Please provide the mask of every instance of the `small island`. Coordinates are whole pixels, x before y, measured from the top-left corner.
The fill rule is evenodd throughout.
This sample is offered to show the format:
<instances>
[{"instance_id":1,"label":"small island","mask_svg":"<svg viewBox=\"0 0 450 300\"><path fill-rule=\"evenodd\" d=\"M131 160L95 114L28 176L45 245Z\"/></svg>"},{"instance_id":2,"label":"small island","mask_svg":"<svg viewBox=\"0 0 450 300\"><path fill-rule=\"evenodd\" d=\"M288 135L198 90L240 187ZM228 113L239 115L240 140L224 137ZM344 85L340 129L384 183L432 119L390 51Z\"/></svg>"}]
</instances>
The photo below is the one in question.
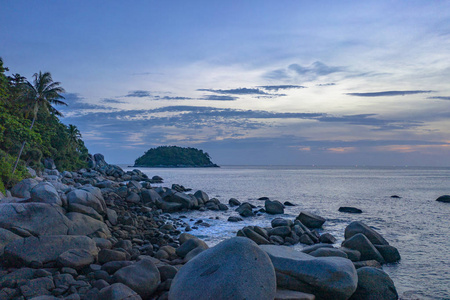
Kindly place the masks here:
<instances>
[{"instance_id":1,"label":"small island","mask_svg":"<svg viewBox=\"0 0 450 300\"><path fill-rule=\"evenodd\" d=\"M145 154L135 160L134 167L165 167L169 168L192 167L220 167L211 161L209 154L198 149L189 147L167 146L161 146L156 148L152 148L145 152Z\"/></svg>"}]
</instances>

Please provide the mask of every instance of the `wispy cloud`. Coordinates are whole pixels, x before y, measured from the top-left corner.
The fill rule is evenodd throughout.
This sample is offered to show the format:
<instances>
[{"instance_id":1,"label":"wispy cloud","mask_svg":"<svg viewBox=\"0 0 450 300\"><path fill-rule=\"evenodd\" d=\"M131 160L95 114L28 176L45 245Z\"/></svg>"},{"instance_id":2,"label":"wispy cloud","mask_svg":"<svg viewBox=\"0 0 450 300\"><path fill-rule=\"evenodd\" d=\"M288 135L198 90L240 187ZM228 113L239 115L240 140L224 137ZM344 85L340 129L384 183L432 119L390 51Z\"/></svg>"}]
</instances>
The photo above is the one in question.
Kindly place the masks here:
<instances>
[{"instance_id":1,"label":"wispy cloud","mask_svg":"<svg viewBox=\"0 0 450 300\"><path fill-rule=\"evenodd\" d=\"M134 91L127 92L129 93L124 97L150 97L151 95L149 91L141 90L134 90Z\"/></svg>"},{"instance_id":2,"label":"wispy cloud","mask_svg":"<svg viewBox=\"0 0 450 300\"><path fill-rule=\"evenodd\" d=\"M429 97L426 99L430 99L443 100L450 100L450 96L435 96L433 97Z\"/></svg>"},{"instance_id":3,"label":"wispy cloud","mask_svg":"<svg viewBox=\"0 0 450 300\"><path fill-rule=\"evenodd\" d=\"M346 94L351 96L368 97L373 97L394 96L401 96L417 94L435 92L431 90L406 90L404 91L388 91L374 92L354 93L346 93Z\"/></svg>"},{"instance_id":4,"label":"wispy cloud","mask_svg":"<svg viewBox=\"0 0 450 300\"><path fill-rule=\"evenodd\" d=\"M235 89L229 89L225 90L219 89L199 89L196 91L202 91L211 92L219 94L224 94L243 95L255 95L253 94L259 95L263 95L268 94L260 89L254 88L237 88Z\"/></svg>"},{"instance_id":5,"label":"wispy cloud","mask_svg":"<svg viewBox=\"0 0 450 300\"><path fill-rule=\"evenodd\" d=\"M259 86L257 87L262 88L266 90L272 91L276 91L290 89L299 89L306 88L305 86L297 85L268 85L264 86Z\"/></svg>"},{"instance_id":6,"label":"wispy cloud","mask_svg":"<svg viewBox=\"0 0 450 300\"><path fill-rule=\"evenodd\" d=\"M63 95L65 99L64 101L69 105L67 107L60 109L64 111L70 110L73 111L73 110L94 109L105 108L104 106L96 104L92 104L87 102L85 102L85 98L81 96L77 93L66 93Z\"/></svg>"},{"instance_id":7,"label":"wispy cloud","mask_svg":"<svg viewBox=\"0 0 450 300\"><path fill-rule=\"evenodd\" d=\"M125 101L114 99L103 99L102 102L106 103L110 103L117 104L126 103Z\"/></svg>"},{"instance_id":8,"label":"wispy cloud","mask_svg":"<svg viewBox=\"0 0 450 300\"><path fill-rule=\"evenodd\" d=\"M233 101L238 99L238 97L229 96L215 95L207 95L202 98L198 99L201 100L219 101Z\"/></svg>"},{"instance_id":9,"label":"wispy cloud","mask_svg":"<svg viewBox=\"0 0 450 300\"><path fill-rule=\"evenodd\" d=\"M343 72L347 70L347 68L342 66L331 66L319 61L317 61L308 66L303 66L299 64L295 63L291 64L286 68L278 69L271 71L267 72L263 77L270 79L283 80L298 78L305 81L311 81L323 76L329 75L334 73Z\"/></svg>"}]
</instances>

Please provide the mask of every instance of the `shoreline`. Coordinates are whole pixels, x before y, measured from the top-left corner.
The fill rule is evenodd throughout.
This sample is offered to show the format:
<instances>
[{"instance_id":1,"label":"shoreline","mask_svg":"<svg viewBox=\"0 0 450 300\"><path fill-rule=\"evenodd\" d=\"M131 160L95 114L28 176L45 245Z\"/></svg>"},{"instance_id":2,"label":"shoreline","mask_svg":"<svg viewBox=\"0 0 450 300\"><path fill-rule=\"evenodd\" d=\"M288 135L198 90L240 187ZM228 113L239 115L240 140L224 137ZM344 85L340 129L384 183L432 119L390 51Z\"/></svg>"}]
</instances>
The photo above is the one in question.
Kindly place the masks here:
<instances>
[{"instance_id":1,"label":"shoreline","mask_svg":"<svg viewBox=\"0 0 450 300\"><path fill-rule=\"evenodd\" d=\"M174 217L169 213L158 211L163 207L158 208L155 202L151 201L152 197L156 197L156 193L150 193L150 195L146 195L141 192L144 190L155 191L160 196L165 194L166 198L170 193L168 188L164 189L165 188L148 189L149 185L144 184L150 179L144 177L145 181L142 181L142 187L137 186L136 182L129 182L125 185L116 181L117 187L112 189L113 183L108 188L106 183L103 184L102 190L106 189L110 189L114 190L106 193L101 193L106 196L104 200L107 209L116 211L117 217L117 221L121 221L115 225L111 224L110 218L114 219L114 216L110 216L106 212L103 216L105 223L112 234L110 238L106 238L108 240L113 239L120 243L120 239L128 241L131 245L126 252L130 255L129 260L125 261L136 261L132 264L135 265L140 260L132 260L138 258L136 250L139 251L139 255L148 254L152 257L157 259L160 262L153 261L156 266L162 262L164 266L168 265L173 266L179 266L185 263L179 255L174 255L173 250L176 250L183 245L180 240L180 235L184 230L189 224L180 217ZM182 197L183 191L178 191L174 190L173 195L181 198L179 203L186 203L187 199ZM80 176L81 180L90 181L87 179L95 177L88 177L94 172L86 170L84 176ZM148 230L152 231L153 235L137 237L133 237L133 233L138 235L142 232L148 231ZM93 265L97 264L101 266L100 271L103 265L104 264L98 264L99 255L98 252ZM147 229L136 227L146 223L151 224ZM120 195L119 189L125 190L125 186L128 193ZM113 194L120 196L113 199L109 197ZM90 274L83 275L84 269L77 276L86 276ZM84 184L76 188L78 189L83 189L86 185ZM166 288L160 296L171 290ZM142 176L142 174L128 174L131 176ZM111 251L116 251L117 247L110 247ZM173 209L173 205L169 205L166 209L169 208L169 210ZM154 209L147 210L146 208L151 208L153 204L155 205ZM129 213L133 213L134 217L129 218ZM189 210L184 211L189 218ZM103 237L98 237L95 239L106 239ZM132 220L136 220L137 224L133 221L128 225L127 225ZM96 182L97 185L105 181ZM97 233L101 235L105 233L105 229L102 233ZM140 194L132 191L141 191ZM139 195L139 200L134 196ZM111 286L118 283L108 284ZM201 197L207 197L207 195L202 195ZM47 267L51 267L53 265L47 265ZM93 282L88 282L92 286ZM34 202L25 202L29 204ZM271 229L274 229L279 226L276 226ZM163 285L160 282L158 286ZM55 175L46 175L49 176L57 176ZM205 203L209 203L208 199ZM88 216L87 212L83 212ZM110 210L110 214L114 215ZM273 218L277 218L275 214ZM198 226L202 226L200 222ZM253 232L249 233L253 236ZM148 250L152 247L152 251ZM58 267L57 263L54 267ZM65 175L61 178L66 178ZM167 202L170 203L177 203L175 202ZM247 228L248 233L250 228ZM97 282L99 278L94 281ZM209 204L212 208L212 204ZM91 217L93 214L91 211ZM252 231L255 231L253 227ZM201 251L196 250L200 253ZM165 284L168 285L167 281ZM133 257L133 252L135 253ZM72 214L73 212L68 213Z\"/></svg>"}]
</instances>

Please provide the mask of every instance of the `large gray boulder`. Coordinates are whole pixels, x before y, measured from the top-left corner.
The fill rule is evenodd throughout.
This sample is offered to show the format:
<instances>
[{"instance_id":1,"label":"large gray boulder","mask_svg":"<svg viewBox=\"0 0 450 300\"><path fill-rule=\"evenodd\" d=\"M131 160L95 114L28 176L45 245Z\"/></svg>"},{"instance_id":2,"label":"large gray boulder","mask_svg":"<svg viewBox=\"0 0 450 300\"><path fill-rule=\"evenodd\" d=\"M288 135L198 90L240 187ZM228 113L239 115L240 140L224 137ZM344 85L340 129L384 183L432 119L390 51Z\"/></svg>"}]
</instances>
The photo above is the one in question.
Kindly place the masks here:
<instances>
[{"instance_id":1,"label":"large gray boulder","mask_svg":"<svg viewBox=\"0 0 450 300\"><path fill-rule=\"evenodd\" d=\"M100 189L92 186L85 186L80 189L74 190L68 193L67 196L68 205L75 204L79 204L91 207L97 211L98 213L103 214L106 212L106 205Z\"/></svg>"},{"instance_id":2,"label":"large gray boulder","mask_svg":"<svg viewBox=\"0 0 450 300\"><path fill-rule=\"evenodd\" d=\"M220 243L214 247L202 252L183 266L178 272L173 280L169 294L169 300L182 299L199 299L249 299L270 300L274 299L276 291L276 280L274 268L267 254L263 251L253 242L247 238L235 237Z\"/></svg>"},{"instance_id":3,"label":"large gray boulder","mask_svg":"<svg viewBox=\"0 0 450 300\"><path fill-rule=\"evenodd\" d=\"M160 195L153 189L144 189L142 190L141 191L141 197L144 204L150 203L153 204L161 203L162 201L162 199Z\"/></svg>"},{"instance_id":4,"label":"large gray boulder","mask_svg":"<svg viewBox=\"0 0 450 300\"><path fill-rule=\"evenodd\" d=\"M33 235L37 236L48 235L56 235L67 234L73 223L63 214L61 207L53 204L41 203L7 203L5 204L0 204L0 228L11 229L16 228L27 231Z\"/></svg>"},{"instance_id":5,"label":"large gray boulder","mask_svg":"<svg viewBox=\"0 0 450 300\"><path fill-rule=\"evenodd\" d=\"M184 258L188 253L196 248L200 247L201 249L205 250L209 248L207 244L203 241L197 238L193 238L186 241L176 249L176 254L180 257Z\"/></svg>"},{"instance_id":6,"label":"large gray boulder","mask_svg":"<svg viewBox=\"0 0 450 300\"><path fill-rule=\"evenodd\" d=\"M283 214L284 212L284 206L281 202L274 200L276 201L272 201L268 199L268 200L265 201L265 209L267 213L272 214Z\"/></svg>"},{"instance_id":7,"label":"large gray boulder","mask_svg":"<svg viewBox=\"0 0 450 300\"><path fill-rule=\"evenodd\" d=\"M302 224L309 228L320 228L324 224L326 220L323 218L319 216L309 212L301 212L297 217L296 219L300 221Z\"/></svg>"},{"instance_id":8,"label":"large gray boulder","mask_svg":"<svg viewBox=\"0 0 450 300\"><path fill-rule=\"evenodd\" d=\"M398 299L398 295L393 281L385 272L379 269L371 267L362 267L357 270L358 279L358 283L356 291L350 299L353 300L394 300Z\"/></svg>"},{"instance_id":9,"label":"large gray boulder","mask_svg":"<svg viewBox=\"0 0 450 300\"><path fill-rule=\"evenodd\" d=\"M20 239L21 239L21 237L13 233L8 230L1 228L0 229L0 256L3 255L4 250L5 246L12 242L13 241Z\"/></svg>"},{"instance_id":10,"label":"large gray boulder","mask_svg":"<svg viewBox=\"0 0 450 300\"><path fill-rule=\"evenodd\" d=\"M359 233L364 234L369 240L372 244L377 245L389 245L389 243L377 232L362 222L358 221L354 221L347 226L344 233L345 239L348 239L355 235Z\"/></svg>"},{"instance_id":11,"label":"large gray boulder","mask_svg":"<svg viewBox=\"0 0 450 300\"><path fill-rule=\"evenodd\" d=\"M41 182L32 188L31 193L30 191L32 201L35 202L54 204L61 206L62 206L62 201L57 191L53 185L51 183L47 182Z\"/></svg>"},{"instance_id":12,"label":"large gray boulder","mask_svg":"<svg viewBox=\"0 0 450 300\"><path fill-rule=\"evenodd\" d=\"M107 225L103 222L93 218L87 215L75 212L71 212L66 214L67 218L72 221L71 226L67 234L74 235L85 235L93 237L107 238L111 237L111 233L109 230Z\"/></svg>"},{"instance_id":13,"label":"large gray boulder","mask_svg":"<svg viewBox=\"0 0 450 300\"><path fill-rule=\"evenodd\" d=\"M14 186L11 190L11 192L12 196L22 198L30 198L31 196L31 192L32 188L38 184L38 181L34 179L30 178L26 179L24 179L15 185Z\"/></svg>"},{"instance_id":14,"label":"large gray boulder","mask_svg":"<svg viewBox=\"0 0 450 300\"><path fill-rule=\"evenodd\" d=\"M383 264L385 261L383 257L380 253L364 234L359 233L345 240L342 244L342 248L343 247L359 251L361 254L361 260L375 260Z\"/></svg>"},{"instance_id":15,"label":"large gray boulder","mask_svg":"<svg viewBox=\"0 0 450 300\"><path fill-rule=\"evenodd\" d=\"M450 195L443 195L439 197L435 200L439 202L450 203Z\"/></svg>"},{"instance_id":16,"label":"large gray boulder","mask_svg":"<svg viewBox=\"0 0 450 300\"><path fill-rule=\"evenodd\" d=\"M4 250L4 259L9 265L17 267L38 265L38 266L52 261L56 261L61 254L71 249L81 249L85 250L95 257L98 252L95 241L85 236L56 235L56 236L29 237L13 241L6 246Z\"/></svg>"},{"instance_id":17,"label":"large gray boulder","mask_svg":"<svg viewBox=\"0 0 450 300\"><path fill-rule=\"evenodd\" d=\"M142 298L147 299L155 292L157 288L160 283L160 274L158 269L153 262L149 259L142 259L134 264L120 269L114 274L113 279L116 282L122 283L129 287L141 296Z\"/></svg>"},{"instance_id":18,"label":"large gray boulder","mask_svg":"<svg viewBox=\"0 0 450 300\"><path fill-rule=\"evenodd\" d=\"M279 288L300 291L313 294L319 299L347 299L353 294L356 289L358 280L356 270L351 261L341 257L321 257L317 258L285 246L263 245L259 247L268 254L275 268L277 284Z\"/></svg>"}]
</instances>

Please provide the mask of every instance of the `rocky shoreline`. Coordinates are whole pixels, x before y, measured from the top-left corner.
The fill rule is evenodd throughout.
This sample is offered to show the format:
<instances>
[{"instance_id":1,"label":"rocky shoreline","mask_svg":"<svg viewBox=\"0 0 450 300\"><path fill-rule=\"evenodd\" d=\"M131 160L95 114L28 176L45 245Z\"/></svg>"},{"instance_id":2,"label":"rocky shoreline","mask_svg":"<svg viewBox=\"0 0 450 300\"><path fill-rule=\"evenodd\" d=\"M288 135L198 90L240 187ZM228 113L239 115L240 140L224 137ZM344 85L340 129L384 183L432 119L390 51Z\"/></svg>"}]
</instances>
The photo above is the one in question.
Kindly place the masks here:
<instances>
[{"instance_id":1,"label":"rocky shoreline","mask_svg":"<svg viewBox=\"0 0 450 300\"><path fill-rule=\"evenodd\" d=\"M88 169L75 172L58 172L50 160L46 164L46 169L40 177L25 179L12 188L6 196L0 195L0 299L213 299L398 299L393 281L381 268L382 264L400 261L400 254L380 234L361 222L352 222L345 230L345 240L339 248L332 246L337 240L330 234L317 231L326 220L308 212L301 212L295 220L276 218L289 204L262 198L264 209L232 198L227 205L201 191L192 192L181 185L154 188L151 184L163 182L159 176L149 178L138 170L124 172L120 167L107 164L101 154L92 155ZM202 240L188 233L192 228L183 217L172 217L171 212L195 210L235 210L239 216L230 217L227 221L236 222L264 212L275 216L268 227L247 226L238 231L237 236L226 240L211 248ZM309 245L300 252L287 247L298 243ZM194 226L208 226L207 222L199 222Z\"/></svg>"}]
</instances>

